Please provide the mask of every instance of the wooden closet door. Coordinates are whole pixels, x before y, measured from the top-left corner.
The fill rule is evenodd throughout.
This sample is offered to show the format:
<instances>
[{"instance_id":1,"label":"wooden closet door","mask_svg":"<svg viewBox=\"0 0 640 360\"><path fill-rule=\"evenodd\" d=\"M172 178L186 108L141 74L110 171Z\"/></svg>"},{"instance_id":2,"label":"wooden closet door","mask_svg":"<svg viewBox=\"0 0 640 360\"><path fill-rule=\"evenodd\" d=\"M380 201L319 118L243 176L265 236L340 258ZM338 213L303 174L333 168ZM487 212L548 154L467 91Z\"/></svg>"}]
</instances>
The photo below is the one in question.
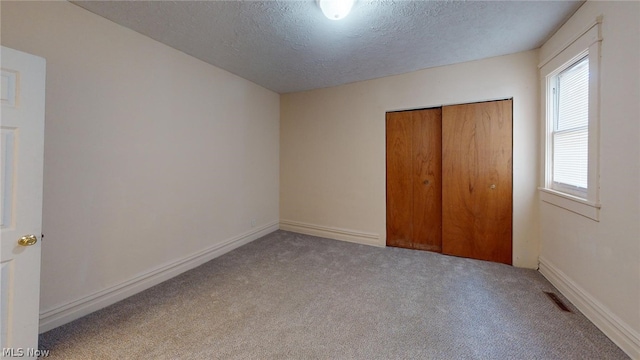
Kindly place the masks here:
<instances>
[{"instance_id":1,"label":"wooden closet door","mask_svg":"<svg viewBox=\"0 0 640 360\"><path fill-rule=\"evenodd\" d=\"M424 250L441 251L442 238L441 183L441 108L387 113L386 122L387 140L387 245Z\"/></svg>"},{"instance_id":2,"label":"wooden closet door","mask_svg":"<svg viewBox=\"0 0 640 360\"><path fill-rule=\"evenodd\" d=\"M458 256L493 261L508 264L512 264L512 100L499 101L449 106L443 107L442 135L443 147L443 184L442 188L443 214L443 253Z\"/></svg>"}]
</instances>

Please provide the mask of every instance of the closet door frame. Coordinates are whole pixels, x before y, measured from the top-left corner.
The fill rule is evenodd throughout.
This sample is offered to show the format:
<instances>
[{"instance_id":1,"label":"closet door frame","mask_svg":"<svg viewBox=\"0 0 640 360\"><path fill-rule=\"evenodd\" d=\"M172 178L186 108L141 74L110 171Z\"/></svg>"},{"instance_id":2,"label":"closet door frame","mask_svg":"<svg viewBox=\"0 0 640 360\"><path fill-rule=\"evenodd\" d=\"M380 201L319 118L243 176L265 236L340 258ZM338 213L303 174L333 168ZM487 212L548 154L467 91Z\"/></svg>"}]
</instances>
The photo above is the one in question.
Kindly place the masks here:
<instances>
[{"instance_id":1,"label":"closet door frame","mask_svg":"<svg viewBox=\"0 0 640 360\"><path fill-rule=\"evenodd\" d=\"M386 130L386 192L387 246L395 246L440 252L446 254L512 264L513 234L513 99L500 99L472 103L449 105L434 108L394 111L387 112L385 120ZM506 118L498 121L507 123L506 139L499 140L507 145L501 146L497 154L491 155L491 148L483 156L491 159L496 158L501 168L500 176L486 168L487 162L478 165L484 168L473 170L488 175L489 182L486 189L470 184L471 179L468 175L451 173L444 177L446 163L444 149L444 129L445 113L444 108L481 106L486 103L502 104L501 108ZM390 162L390 155L399 151L406 155L417 153L422 157L429 157L426 153L420 155L420 146L413 143L420 143L422 131L416 131L415 119L411 119L411 126L406 123L398 128L397 124L389 124L398 114L409 114L432 109L440 109L440 176L435 180L416 166L406 161L396 164ZM425 204L414 205L416 194L415 188L420 188L420 184L426 185L425 180L434 188L438 187L440 203L439 226L423 221L414 221L413 213L425 208ZM456 177L467 176L466 192L484 192L480 198L470 203L463 199L461 209L453 209L444 202L450 202L451 193L445 198L444 191L452 186L460 191L465 191ZM480 219L479 234L469 234L462 236L466 231L453 231L457 217L468 217L469 213ZM438 246L423 246L411 240L416 232L430 230L439 232L440 241ZM390 174L399 169L406 176L397 184L390 183ZM492 237L498 237L502 243L496 250L494 245L486 246L483 241ZM493 215L482 213L481 208L491 203L498 203ZM481 110L479 117L480 133L486 130L486 120L483 126L482 116L487 116ZM398 209L398 205L410 208L411 215L404 213ZM457 248L461 245L471 247L470 251L461 251ZM487 230L491 222L496 227L497 231ZM470 168L469 164L457 164L456 166ZM479 224L474 218L473 227ZM400 199L393 197L400 193ZM418 204L423 200L427 197L419 199ZM505 174L505 164L508 169Z\"/></svg>"}]
</instances>

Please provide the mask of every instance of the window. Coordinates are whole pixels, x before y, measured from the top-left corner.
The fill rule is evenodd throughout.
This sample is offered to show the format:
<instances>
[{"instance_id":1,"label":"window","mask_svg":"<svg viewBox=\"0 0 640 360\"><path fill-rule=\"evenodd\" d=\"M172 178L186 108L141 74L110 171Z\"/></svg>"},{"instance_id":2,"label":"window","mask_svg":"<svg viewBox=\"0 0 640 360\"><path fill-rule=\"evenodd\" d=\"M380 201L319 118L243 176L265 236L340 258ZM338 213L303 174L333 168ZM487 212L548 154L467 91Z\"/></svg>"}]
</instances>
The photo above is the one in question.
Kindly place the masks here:
<instances>
[{"instance_id":1,"label":"window","mask_svg":"<svg viewBox=\"0 0 640 360\"><path fill-rule=\"evenodd\" d=\"M552 162L551 187L556 190L581 197L586 199L588 186L588 112L589 68L588 55L561 72L551 80L553 103L553 124L551 137L552 145Z\"/></svg>"},{"instance_id":2,"label":"window","mask_svg":"<svg viewBox=\"0 0 640 360\"><path fill-rule=\"evenodd\" d=\"M542 200L596 220L599 216L598 154L599 92L600 18L594 24L540 66L543 96L544 132L543 183L540 188Z\"/></svg>"}]
</instances>

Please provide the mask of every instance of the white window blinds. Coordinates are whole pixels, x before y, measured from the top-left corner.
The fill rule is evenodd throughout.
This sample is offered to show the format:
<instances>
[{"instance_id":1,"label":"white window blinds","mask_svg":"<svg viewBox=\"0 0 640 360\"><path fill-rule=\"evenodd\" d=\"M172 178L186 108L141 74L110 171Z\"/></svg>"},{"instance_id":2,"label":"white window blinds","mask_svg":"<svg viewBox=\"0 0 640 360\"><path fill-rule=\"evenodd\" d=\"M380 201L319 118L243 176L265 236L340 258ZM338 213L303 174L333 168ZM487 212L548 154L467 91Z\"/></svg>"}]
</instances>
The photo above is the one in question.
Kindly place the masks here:
<instances>
[{"instance_id":1,"label":"white window blinds","mask_svg":"<svg viewBox=\"0 0 640 360\"><path fill-rule=\"evenodd\" d=\"M553 186L558 189L571 192L577 195L584 195L588 187L588 117L589 81L589 65L588 56L578 61L557 75L555 83L554 96L555 107L552 139L553 143Z\"/></svg>"}]
</instances>

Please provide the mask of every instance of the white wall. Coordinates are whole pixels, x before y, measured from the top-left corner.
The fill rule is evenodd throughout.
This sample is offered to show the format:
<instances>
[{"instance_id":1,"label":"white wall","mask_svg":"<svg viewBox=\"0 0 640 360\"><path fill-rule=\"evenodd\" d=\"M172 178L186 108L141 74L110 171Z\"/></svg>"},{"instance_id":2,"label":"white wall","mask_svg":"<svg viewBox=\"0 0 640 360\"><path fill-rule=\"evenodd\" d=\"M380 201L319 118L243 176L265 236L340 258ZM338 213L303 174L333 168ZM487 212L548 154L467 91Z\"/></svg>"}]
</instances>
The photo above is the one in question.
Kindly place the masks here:
<instances>
[{"instance_id":1,"label":"white wall","mask_svg":"<svg viewBox=\"0 0 640 360\"><path fill-rule=\"evenodd\" d=\"M541 271L575 304L610 337L633 358L640 358L640 106L640 2L594 2L588 1L570 19L540 50L540 60L546 59L597 18L603 14L601 58L600 119L600 201L602 205L599 223L584 217L546 203L540 205L541 246L540 251Z\"/></svg>"},{"instance_id":2,"label":"white wall","mask_svg":"<svg viewBox=\"0 0 640 360\"><path fill-rule=\"evenodd\" d=\"M538 207L536 190L538 174L538 113L537 50L506 56L442 67L319 90L287 94L281 97L280 208L281 228L344 240L383 246L386 241L385 157L385 112L389 111L509 98L514 97L514 153L513 262L515 266L536 268L538 256Z\"/></svg>"},{"instance_id":3,"label":"white wall","mask_svg":"<svg viewBox=\"0 0 640 360\"><path fill-rule=\"evenodd\" d=\"M279 95L118 25L67 2L8 2L2 1L2 45L44 57L47 61L45 153L41 311L41 329L48 329L122 298L278 228L279 148Z\"/></svg>"}]
</instances>

